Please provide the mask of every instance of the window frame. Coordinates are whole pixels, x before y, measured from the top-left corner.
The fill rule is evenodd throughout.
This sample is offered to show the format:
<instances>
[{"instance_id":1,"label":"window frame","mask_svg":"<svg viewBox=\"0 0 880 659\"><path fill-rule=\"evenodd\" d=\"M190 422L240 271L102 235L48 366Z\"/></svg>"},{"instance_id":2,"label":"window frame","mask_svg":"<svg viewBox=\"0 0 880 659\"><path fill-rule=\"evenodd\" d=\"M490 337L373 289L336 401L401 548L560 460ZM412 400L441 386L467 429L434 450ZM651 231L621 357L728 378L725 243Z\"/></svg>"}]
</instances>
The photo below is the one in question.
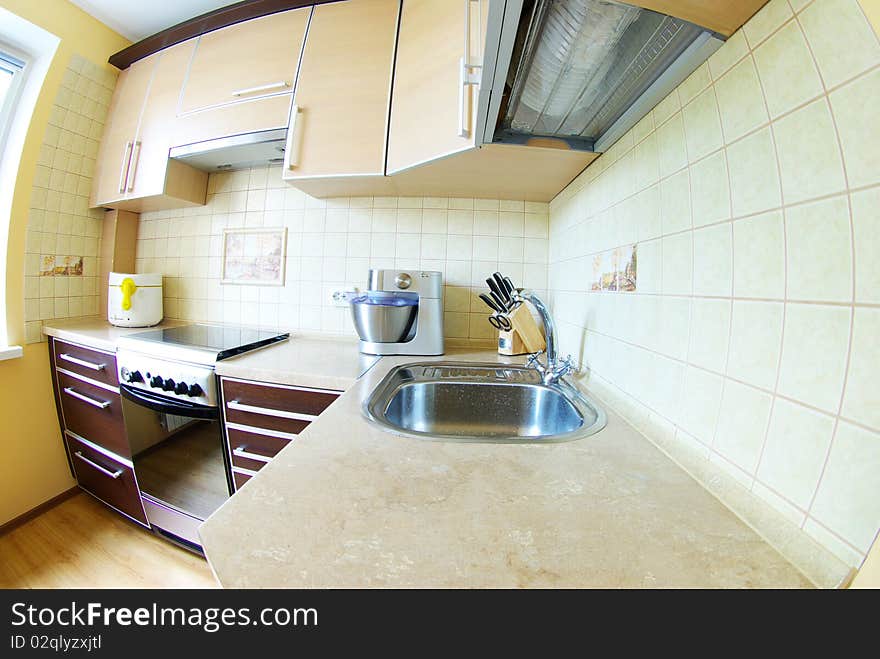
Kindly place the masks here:
<instances>
[{"instance_id":1,"label":"window frame","mask_svg":"<svg viewBox=\"0 0 880 659\"><path fill-rule=\"evenodd\" d=\"M11 71L13 75L11 83L0 108L0 155L5 149L6 141L26 77L28 73L29 58L24 54L0 40L0 68Z\"/></svg>"}]
</instances>

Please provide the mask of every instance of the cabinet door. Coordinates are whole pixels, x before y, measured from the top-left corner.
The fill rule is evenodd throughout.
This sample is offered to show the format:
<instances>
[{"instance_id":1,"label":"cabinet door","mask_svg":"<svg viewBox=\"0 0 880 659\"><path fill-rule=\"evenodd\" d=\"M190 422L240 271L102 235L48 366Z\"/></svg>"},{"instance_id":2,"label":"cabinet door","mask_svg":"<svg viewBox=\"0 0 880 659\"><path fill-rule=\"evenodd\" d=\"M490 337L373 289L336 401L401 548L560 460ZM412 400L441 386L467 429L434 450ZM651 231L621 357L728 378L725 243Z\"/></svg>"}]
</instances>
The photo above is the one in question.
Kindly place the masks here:
<instances>
[{"instance_id":1,"label":"cabinet door","mask_svg":"<svg viewBox=\"0 0 880 659\"><path fill-rule=\"evenodd\" d=\"M194 46L194 39L160 51L152 83L148 92L135 143L126 186L126 194L133 199L165 194L166 176L168 166L168 153L175 140L175 125L176 107L186 68Z\"/></svg>"},{"instance_id":2,"label":"cabinet door","mask_svg":"<svg viewBox=\"0 0 880 659\"><path fill-rule=\"evenodd\" d=\"M219 105L292 91L310 8L303 8L274 14L243 22L202 35L199 39L192 59L187 80L181 94L180 112L184 113Z\"/></svg>"},{"instance_id":3,"label":"cabinet door","mask_svg":"<svg viewBox=\"0 0 880 659\"><path fill-rule=\"evenodd\" d=\"M285 157L284 178L289 180L301 177L383 175L386 145L390 90L399 5L399 0L349 0L314 7L295 91Z\"/></svg>"},{"instance_id":4,"label":"cabinet door","mask_svg":"<svg viewBox=\"0 0 880 659\"><path fill-rule=\"evenodd\" d=\"M136 62L120 73L111 102L105 127L96 161L90 205L95 207L123 198L127 187L126 180L139 121L158 57L152 56Z\"/></svg>"},{"instance_id":5,"label":"cabinet door","mask_svg":"<svg viewBox=\"0 0 880 659\"><path fill-rule=\"evenodd\" d=\"M478 91L475 85L462 81L462 60L479 64L482 60L482 48L488 2L477 0L404 0L401 16L395 68L389 139L387 173L391 174L474 146L474 115Z\"/></svg>"}]
</instances>

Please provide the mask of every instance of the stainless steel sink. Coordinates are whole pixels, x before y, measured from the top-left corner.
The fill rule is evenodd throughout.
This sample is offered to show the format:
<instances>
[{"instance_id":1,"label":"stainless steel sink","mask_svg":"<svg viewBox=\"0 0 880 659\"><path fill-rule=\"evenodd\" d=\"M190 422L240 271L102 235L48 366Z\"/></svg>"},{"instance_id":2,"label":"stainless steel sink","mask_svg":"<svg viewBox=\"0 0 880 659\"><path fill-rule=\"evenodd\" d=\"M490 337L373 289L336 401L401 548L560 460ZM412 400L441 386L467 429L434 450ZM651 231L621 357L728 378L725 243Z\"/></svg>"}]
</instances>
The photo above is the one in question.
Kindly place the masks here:
<instances>
[{"instance_id":1,"label":"stainless steel sink","mask_svg":"<svg viewBox=\"0 0 880 659\"><path fill-rule=\"evenodd\" d=\"M370 394L364 404L364 412L369 419L393 431L426 439L466 442L548 443L574 440L596 433L604 427L606 420L604 412L588 398L564 381L548 385L543 383L540 374L533 368L482 363L425 362L402 365L392 369Z\"/></svg>"}]
</instances>

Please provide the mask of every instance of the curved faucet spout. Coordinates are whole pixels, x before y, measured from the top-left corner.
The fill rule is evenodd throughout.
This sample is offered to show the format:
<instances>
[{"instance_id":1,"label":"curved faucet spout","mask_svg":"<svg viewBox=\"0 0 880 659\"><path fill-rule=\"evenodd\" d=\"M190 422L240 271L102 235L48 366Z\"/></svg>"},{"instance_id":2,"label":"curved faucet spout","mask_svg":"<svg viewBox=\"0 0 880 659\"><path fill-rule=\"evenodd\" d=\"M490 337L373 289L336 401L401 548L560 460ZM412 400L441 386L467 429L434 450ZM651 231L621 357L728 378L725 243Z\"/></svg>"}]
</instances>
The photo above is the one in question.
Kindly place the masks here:
<instances>
[{"instance_id":1,"label":"curved faucet spout","mask_svg":"<svg viewBox=\"0 0 880 659\"><path fill-rule=\"evenodd\" d=\"M516 294L521 301L529 302L538 312L543 326L546 345L547 365L543 365L538 358L541 352L532 354L527 363L539 371L545 384L553 384L573 370L573 366L570 356L560 361L558 357L555 325L548 307L540 298L531 291L526 289L520 289Z\"/></svg>"}]
</instances>

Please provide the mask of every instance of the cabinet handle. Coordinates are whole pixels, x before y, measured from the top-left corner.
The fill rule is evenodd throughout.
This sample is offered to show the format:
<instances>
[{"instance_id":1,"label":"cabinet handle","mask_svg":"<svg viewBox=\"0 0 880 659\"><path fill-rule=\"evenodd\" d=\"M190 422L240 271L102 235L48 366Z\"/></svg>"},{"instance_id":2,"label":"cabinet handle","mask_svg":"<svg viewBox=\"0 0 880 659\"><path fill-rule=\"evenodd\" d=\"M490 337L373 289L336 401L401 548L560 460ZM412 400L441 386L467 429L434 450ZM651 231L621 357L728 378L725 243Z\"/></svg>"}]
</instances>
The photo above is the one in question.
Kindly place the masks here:
<instances>
[{"instance_id":1,"label":"cabinet handle","mask_svg":"<svg viewBox=\"0 0 880 659\"><path fill-rule=\"evenodd\" d=\"M227 407L232 410L262 415L295 420L311 422L319 417L314 415L260 407L240 403L236 399L227 403Z\"/></svg>"},{"instance_id":2,"label":"cabinet handle","mask_svg":"<svg viewBox=\"0 0 880 659\"><path fill-rule=\"evenodd\" d=\"M96 371L103 371L107 365L103 363L96 363L81 359L75 357L66 353L59 353L59 358L86 368Z\"/></svg>"},{"instance_id":3,"label":"cabinet handle","mask_svg":"<svg viewBox=\"0 0 880 659\"><path fill-rule=\"evenodd\" d=\"M233 455L243 458L261 462L264 463L269 463L272 459L272 457L265 456L247 451L247 445L242 445L233 450Z\"/></svg>"},{"instance_id":4,"label":"cabinet handle","mask_svg":"<svg viewBox=\"0 0 880 659\"><path fill-rule=\"evenodd\" d=\"M287 135L283 163L284 170L293 170L297 165L297 159L294 158L293 150L296 143L296 136L297 120L300 109L298 105L292 105L288 130Z\"/></svg>"},{"instance_id":5,"label":"cabinet handle","mask_svg":"<svg viewBox=\"0 0 880 659\"><path fill-rule=\"evenodd\" d=\"M129 170L127 176L127 191L132 192L134 188L136 175L141 147L141 141L134 141L133 150L129 166Z\"/></svg>"},{"instance_id":6,"label":"cabinet handle","mask_svg":"<svg viewBox=\"0 0 880 659\"><path fill-rule=\"evenodd\" d=\"M470 63L471 16L471 5L474 0L464 0L464 36L463 55L459 62L459 72L460 76L459 95L458 136L466 138L471 134L467 125L468 113L467 108L471 86L479 86L482 64Z\"/></svg>"},{"instance_id":7,"label":"cabinet handle","mask_svg":"<svg viewBox=\"0 0 880 659\"><path fill-rule=\"evenodd\" d=\"M105 409L111 405L111 401L98 400L80 393L71 387L66 387L63 391L70 396L100 409Z\"/></svg>"},{"instance_id":8,"label":"cabinet handle","mask_svg":"<svg viewBox=\"0 0 880 659\"><path fill-rule=\"evenodd\" d=\"M91 467L105 475L113 479L118 479L123 474L124 470L120 468L115 471L110 471L99 464L84 456L80 451L76 451L73 455Z\"/></svg>"},{"instance_id":9,"label":"cabinet handle","mask_svg":"<svg viewBox=\"0 0 880 659\"><path fill-rule=\"evenodd\" d=\"M125 146L123 155L119 181L119 193L124 193L126 188L126 182L129 168L133 145L132 141L128 141Z\"/></svg>"},{"instance_id":10,"label":"cabinet handle","mask_svg":"<svg viewBox=\"0 0 880 659\"><path fill-rule=\"evenodd\" d=\"M277 89L283 89L289 87L289 84L285 81L280 81L263 85L231 91L231 95L234 97L240 97L242 96L265 91L269 91Z\"/></svg>"}]
</instances>

